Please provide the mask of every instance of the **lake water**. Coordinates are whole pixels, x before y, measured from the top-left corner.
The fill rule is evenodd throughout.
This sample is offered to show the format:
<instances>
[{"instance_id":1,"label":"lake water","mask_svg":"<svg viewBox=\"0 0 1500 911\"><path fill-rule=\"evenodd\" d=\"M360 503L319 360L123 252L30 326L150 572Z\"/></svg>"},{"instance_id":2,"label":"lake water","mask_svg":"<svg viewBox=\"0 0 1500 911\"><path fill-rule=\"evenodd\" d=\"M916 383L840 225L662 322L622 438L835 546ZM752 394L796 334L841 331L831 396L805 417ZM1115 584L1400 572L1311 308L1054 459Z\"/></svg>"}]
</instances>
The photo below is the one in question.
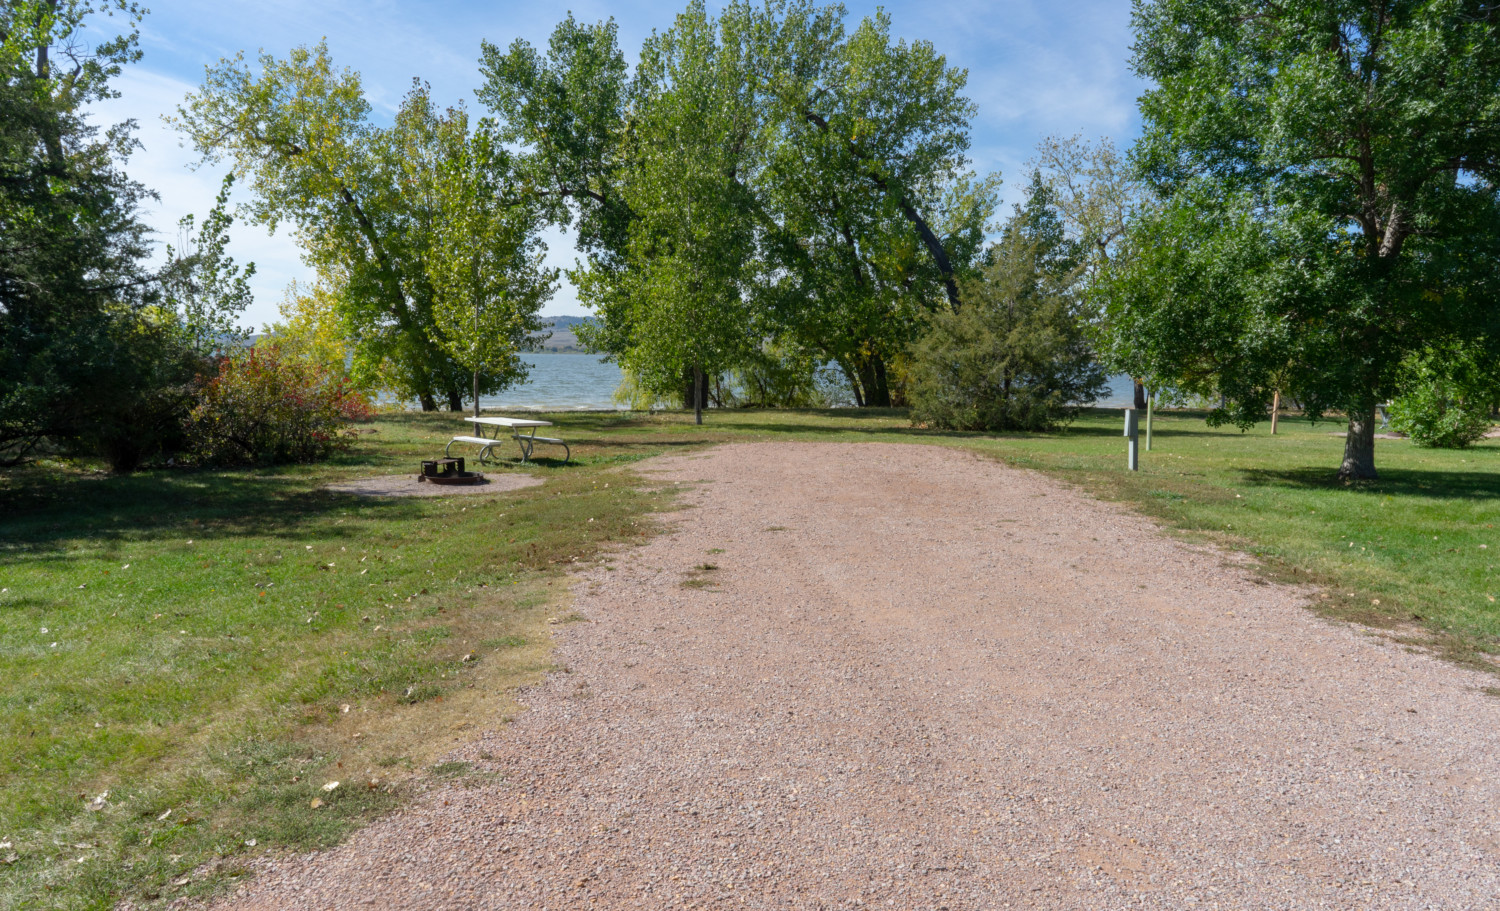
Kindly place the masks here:
<instances>
[{"instance_id":1,"label":"lake water","mask_svg":"<svg viewBox=\"0 0 1500 911\"><path fill-rule=\"evenodd\" d=\"M482 397L481 404L486 408L550 411L618 409L611 396L623 378L619 367L613 363L600 361L596 355L533 353L523 357L532 367L528 382L496 396ZM1128 376L1111 377L1109 389L1095 406L1110 408L1128 407L1132 403L1133 387Z\"/></svg>"},{"instance_id":2,"label":"lake water","mask_svg":"<svg viewBox=\"0 0 1500 911\"><path fill-rule=\"evenodd\" d=\"M531 367L528 381L496 396L481 397L481 407L547 411L616 409L612 396L622 379L621 369L613 362L601 362L596 355L532 353L522 357Z\"/></svg>"}]
</instances>

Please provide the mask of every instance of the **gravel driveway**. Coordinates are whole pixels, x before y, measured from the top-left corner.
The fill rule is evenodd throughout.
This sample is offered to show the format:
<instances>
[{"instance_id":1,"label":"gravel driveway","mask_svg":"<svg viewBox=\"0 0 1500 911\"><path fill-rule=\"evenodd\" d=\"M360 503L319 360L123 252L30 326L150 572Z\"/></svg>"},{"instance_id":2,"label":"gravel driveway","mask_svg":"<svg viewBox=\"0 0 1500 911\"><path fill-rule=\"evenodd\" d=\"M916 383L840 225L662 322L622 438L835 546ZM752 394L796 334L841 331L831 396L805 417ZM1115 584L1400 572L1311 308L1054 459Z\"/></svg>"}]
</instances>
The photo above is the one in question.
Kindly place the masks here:
<instances>
[{"instance_id":1,"label":"gravel driveway","mask_svg":"<svg viewBox=\"0 0 1500 911\"><path fill-rule=\"evenodd\" d=\"M997 909L1002 908L1500 908L1500 701L1479 692L1494 681L1405 651L1358 631L1320 621L1300 607L1307 593L1259 583L1224 557L1167 539L1148 522L1043 478L944 448L866 444L740 444L646 464L664 484L692 485L675 531L578 580L577 609L592 622L558 626L556 661L569 668L523 696L531 710L455 753L503 776L497 783L443 788L329 852L268 863L228 907L278 910L349 907L558 909L795 908Z\"/></svg>"}]
</instances>

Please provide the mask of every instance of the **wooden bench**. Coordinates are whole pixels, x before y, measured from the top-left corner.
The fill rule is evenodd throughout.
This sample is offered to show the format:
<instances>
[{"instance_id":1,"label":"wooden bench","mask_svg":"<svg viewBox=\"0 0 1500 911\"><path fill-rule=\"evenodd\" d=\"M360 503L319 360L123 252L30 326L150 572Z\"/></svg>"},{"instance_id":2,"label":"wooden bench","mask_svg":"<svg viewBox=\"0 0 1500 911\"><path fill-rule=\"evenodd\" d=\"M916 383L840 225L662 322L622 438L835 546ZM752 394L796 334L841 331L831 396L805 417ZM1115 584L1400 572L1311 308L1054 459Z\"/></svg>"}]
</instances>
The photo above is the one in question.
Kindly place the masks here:
<instances>
[{"instance_id":1,"label":"wooden bench","mask_svg":"<svg viewBox=\"0 0 1500 911\"><path fill-rule=\"evenodd\" d=\"M542 443L564 447L565 452L564 465L570 461L571 454L569 446L561 439L535 436L537 427L553 426L551 422L538 420L501 417L482 417L469 416L464 419L474 425L476 436L462 435L453 437L445 448L445 458L454 443L464 443L480 446L479 461L488 462L493 456L493 447L500 442L499 429L504 428L510 430L512 439L516 440L521 450L523 463L530 461L536 443ZM494 435L484 436L487 428ZM529 429L530 433L522 432Z\"/></svg>"}]
</instances>

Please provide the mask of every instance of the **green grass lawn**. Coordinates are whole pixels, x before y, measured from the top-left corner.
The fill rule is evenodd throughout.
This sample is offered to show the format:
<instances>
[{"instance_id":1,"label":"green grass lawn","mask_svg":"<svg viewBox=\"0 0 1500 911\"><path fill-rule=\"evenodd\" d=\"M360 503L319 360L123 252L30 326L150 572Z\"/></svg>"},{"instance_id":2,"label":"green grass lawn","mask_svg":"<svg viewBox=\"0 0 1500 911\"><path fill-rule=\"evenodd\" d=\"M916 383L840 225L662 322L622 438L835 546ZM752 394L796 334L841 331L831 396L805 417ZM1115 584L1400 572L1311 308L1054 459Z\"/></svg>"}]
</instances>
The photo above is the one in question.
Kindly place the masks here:
<instances>
[{"instance_id":1,"label":"green grass lawn","mask_svg":"<svg viewBox=\"0 0 1500 911\"><path fill-rule=\"evenodd\" d=\"M1140 473L1126 473L1118 412L1088 414L1062 433L993 437L914 430L900 411L709 412L701 429L686 415L554 414L578 461L532 467L545 486L491 496L392 500L337 495L320 489L333 479L410 470L463 425L452 415L392 415L369 424L354 451L327 465L261 471L153 472L114 478L75 464L41 464L0 475L0 743L0 907L110 908L122 896L147 904L220 888L256 853L327 845L420 787L448 743L515 710L506 694L549 668L547 622L569 619L563 576L578 561L630 558L626 545L652 533L651 512L671 505L631 472L632 462L653 454L717 441L805 439L931 443L971 448L1014 465L1033 468L1161 519L1166 526L1254 553L1271 576L1321 585L1319 608L1339 617L1421 629L1428 645L1457 660L1481 664L1500 644L1492 538L1500 506L1500 446L1491 441L1466 452L1421 450L1404 441L1377 442L1380 481L1348 486L1332 481L1342 448L1338 424L1283 420L1281 434L1208 429L1196 415L1161 415Z\"/></svg>"}]
</instances>

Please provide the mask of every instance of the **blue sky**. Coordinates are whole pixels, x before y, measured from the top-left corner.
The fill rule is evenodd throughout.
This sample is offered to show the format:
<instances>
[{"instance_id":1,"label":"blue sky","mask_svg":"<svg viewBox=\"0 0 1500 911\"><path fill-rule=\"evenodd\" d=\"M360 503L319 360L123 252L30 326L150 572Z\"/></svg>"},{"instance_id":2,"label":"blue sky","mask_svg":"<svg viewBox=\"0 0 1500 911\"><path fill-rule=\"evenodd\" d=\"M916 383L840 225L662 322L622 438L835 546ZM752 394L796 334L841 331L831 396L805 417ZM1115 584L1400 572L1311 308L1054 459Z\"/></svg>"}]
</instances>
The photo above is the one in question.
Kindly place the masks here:
<instances>
[{"instance_id":1,"label":"blue sky","mask_svg":"<svg viewBox=\"0 0 1500 911\"><path fill-rule=\"evenodd\" d=\"M164 242L173 239L178 218L209 209L223 171L189 170L194 157L161 120L201 81L204 66L243 49L250 57L263 50L281 57L292 47L326 37L335 63L359 71L377 117L388 118L416 76L429 82L439 103L467 102L475 110L480 40L505 45L518 37L540 46L569 8L586 22L613 16L619 25L622 45L631 57L651 30L668 27L681 6L674 2L576 2L572 4L310 0L228 3L157 0L141 26L142 62L128 69L116 85L123 95L98 113L101 120L137 119L143 149L131 160L128 173L162 195L146 214ZM1129 4L1122 0L1006 1L983 3L928 0L884 4L898 36L929 41L954 64L969 71L969 94L978 106L971 153L976 171L1003 173L1007 212L1025 182L1025 165L1039 141L1050 135L1107 136L1126 144L1139 132L1135 100L1143 86L1128 70ZM235 224L232 251L238 260L257 263L256 302L245 320L258 327L273 319L287 283L310 277L287 230L273 236L255 225ZM552 264L569 266L575 257L570 236L555 231L547 237ZM550 315L587 313L566 285L543 312ZM876 9L875 3L849 3L849 28Z\"/></svg>"}]
</instances>

